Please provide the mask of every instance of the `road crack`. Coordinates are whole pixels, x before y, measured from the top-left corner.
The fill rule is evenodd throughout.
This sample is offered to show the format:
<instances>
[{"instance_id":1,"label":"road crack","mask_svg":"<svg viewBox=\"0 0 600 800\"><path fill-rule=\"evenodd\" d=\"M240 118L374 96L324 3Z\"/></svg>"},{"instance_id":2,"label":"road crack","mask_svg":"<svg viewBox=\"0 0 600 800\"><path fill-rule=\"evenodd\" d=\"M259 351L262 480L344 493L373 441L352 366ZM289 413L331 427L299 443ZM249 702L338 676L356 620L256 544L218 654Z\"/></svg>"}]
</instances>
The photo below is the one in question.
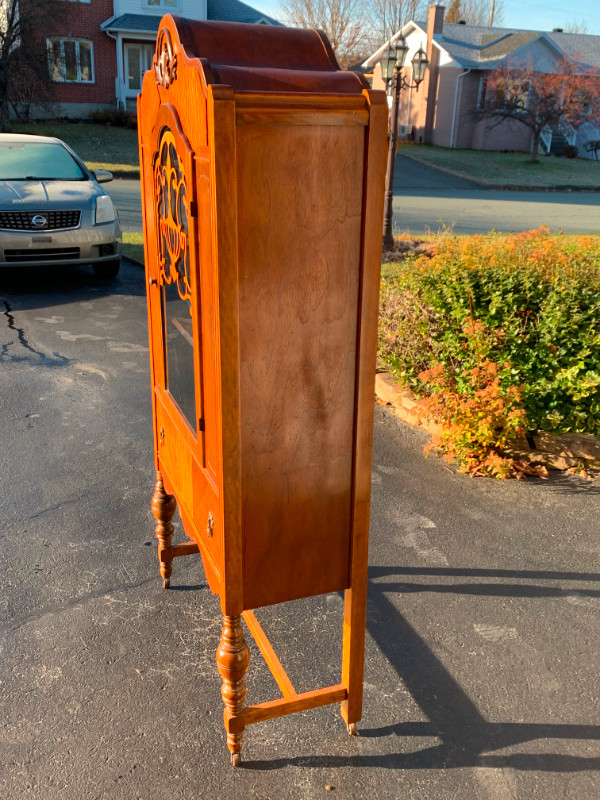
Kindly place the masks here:
<instances>
[{"instance_id":1,"label":"road crack","mask_svg":"<svg viewBox=\"0 0 600 800\"><path fill-rule=\"evenodd\" d=\"M47 366L63 366L69 363L69 359L56 353L50 356L43 352L34 348L27 340L24 329L16 326L13 310L7 300L2 300L5 308L3 314L6 318L8 325L8 329L16 333L18 342L24 349L38 358ZM22 356L18 356L9 352L11 346L15 345L15 340L3 343L0 348L0 363L7 361L5 360L18 361L26 361L31 360L31 356L26 355Z\"/></svg>"}]
</instances>

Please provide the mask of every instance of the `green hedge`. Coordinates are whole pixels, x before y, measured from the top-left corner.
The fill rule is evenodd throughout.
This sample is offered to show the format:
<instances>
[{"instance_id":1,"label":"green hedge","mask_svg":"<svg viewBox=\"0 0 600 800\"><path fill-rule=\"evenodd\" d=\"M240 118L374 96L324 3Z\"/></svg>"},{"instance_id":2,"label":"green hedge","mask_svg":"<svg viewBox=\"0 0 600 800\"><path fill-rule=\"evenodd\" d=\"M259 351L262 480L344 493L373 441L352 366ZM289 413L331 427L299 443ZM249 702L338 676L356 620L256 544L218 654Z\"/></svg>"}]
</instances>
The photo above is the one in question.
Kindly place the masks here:
<instances>
[{"instance_id":1,"label":"green hedge","mask_svg":"<svg viewBox=\"0 0 600 800\"><path fill-rule=\"evenodd\" d=\"M442 235L432 243L429 253L409 256L386 272L394 274L382 281L379 350L385 366L420 397L429 393L419 374L440 362L451 372L459 386L468 390L467 373L484 360L498 363L503 387L520 386L529 429L541 429L554 432L588 432L600 435L600 238L551 235L546 228L515 235L492 234L469 237ZM469 321L478 322L479 336L470 335Z\"/></svg>"}]
</instances>

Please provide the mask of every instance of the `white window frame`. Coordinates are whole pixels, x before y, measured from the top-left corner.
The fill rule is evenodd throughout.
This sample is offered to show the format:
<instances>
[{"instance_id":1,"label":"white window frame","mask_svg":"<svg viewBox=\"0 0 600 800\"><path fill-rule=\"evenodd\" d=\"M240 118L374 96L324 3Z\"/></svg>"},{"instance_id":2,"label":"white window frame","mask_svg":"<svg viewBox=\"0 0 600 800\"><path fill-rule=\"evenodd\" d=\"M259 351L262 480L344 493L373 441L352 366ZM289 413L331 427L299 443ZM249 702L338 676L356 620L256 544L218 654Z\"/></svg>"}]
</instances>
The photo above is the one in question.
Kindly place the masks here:
<instances>
[{"instance_id":1,"label":"white window frame","mask_svg":"<svg viewBox=\"0 0 600 800\"><path fill-rule=\"evenodd\" d=\"M93 42L91 40L70 38L53 37L47 39L47 49L49 73L53 82L62 83L76 83L91 84L95 83L94 54ZM66 79L66 62L64 50L64 46L65 42L75 42L77 74L77 79ZM91 80L85 80L81 79L80 48L80 42L89 45L90 49L91 71ZM52 77L52 45L57 42L60 43L62 78L58 78Z\"/></svg>"}]
</instances>

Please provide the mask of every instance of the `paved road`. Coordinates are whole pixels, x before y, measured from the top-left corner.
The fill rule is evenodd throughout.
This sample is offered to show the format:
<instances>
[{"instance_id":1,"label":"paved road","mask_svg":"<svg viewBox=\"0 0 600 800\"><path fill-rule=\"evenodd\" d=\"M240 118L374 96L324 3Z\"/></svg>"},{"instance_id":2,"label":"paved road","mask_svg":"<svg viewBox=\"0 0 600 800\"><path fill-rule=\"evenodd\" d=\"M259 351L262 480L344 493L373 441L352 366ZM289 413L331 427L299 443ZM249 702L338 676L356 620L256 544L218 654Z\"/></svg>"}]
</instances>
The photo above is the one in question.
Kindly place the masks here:
<instances>
[{"instance_id":1,"label":"paved road","mask_svg":"<svg viewBox=\"0 0 600 800\"><path fill-rule=\"evenodd\" d=\"M140 180L118 179L104 185L105 190L110 194L118 210L121 225L124 232L142 232L141 203L140 184Z\"/></svg>"},{"instance_id":2,"label":"paved road","mask_svg":"<svg viewBox=\"0 0 600 800\"><path fill-rule=\"evenodd\" d=\"M448 228L457 233L484 233L493 229L506 232L518 232L546 225L553 230L562 230L567 233L600 233L600 193L500 191L482 188L472 182L451 176L406 157L399 156L396 161L394 188L394 231L398 233L408 231L414 234L440 231Z\"/></svg>"},{"instance_id":3,"label":"paved road","mask_svg":"<svg viewBox=\"0 0 600 800\"><path fill-rule=\"evenodd\" d=\"M394 231L398 233L407 231L417 234L449 228L458 233L484 233L492 229L503 231L521 231L547 225L552 229L575 233L583 232L600 233L600 193L578 193L516 192L482 189L472 182L450 176L405 157L398 157L395 174ZM140 189L138 181L118 180L105 185L118 207L124 230L141 231Z\"/></svg>"},{"instance_id":4,"label":"paved road","mask_svg":"<svg viewBox=\"0 0 600 800\"><path fill-rule=\"evenodd\" d=\"M2 725L0 796L3 800L172 800L248 798L307 800L328 796L346 800L436 800L591 799L600 796L600 751L598 647L600 612L599 538L600 492L598 486L559 473L547 481L499 482L471 479L422 454L423 435L405 427L379 405L376 414L365 704L360 738L349 738L335 709L328 708L251 727L246 736L244 769L229 768L214 654L220 631L219 603L209 592L198 557L177 560L171 592L163 592L157 570L150 505L153 477L146 317L142 272L126 264L114 285L101 285L85 269L60 275L0 276L0 433L2 440L0 511L0 618ZM333 594L258 612L299 690L338 681L343 601ZM276 688L254 647L247 686L251 702L276 697Z\"/></svg>"}]
</instances>

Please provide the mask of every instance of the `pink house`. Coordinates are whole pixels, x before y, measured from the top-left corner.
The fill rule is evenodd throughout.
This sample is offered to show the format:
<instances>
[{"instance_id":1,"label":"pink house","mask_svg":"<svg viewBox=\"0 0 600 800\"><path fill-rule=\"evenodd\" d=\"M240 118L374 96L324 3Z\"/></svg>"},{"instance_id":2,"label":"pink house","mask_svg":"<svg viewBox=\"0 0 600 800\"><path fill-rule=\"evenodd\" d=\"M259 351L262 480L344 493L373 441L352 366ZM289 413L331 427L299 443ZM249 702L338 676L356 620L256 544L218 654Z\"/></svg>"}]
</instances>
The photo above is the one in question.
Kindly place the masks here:
<instances>
[{"instance_id":1,"label":"pink house","mask_svg":"<svg viewBox=\"0 0 600 800\"><path fill-rule=\"evenodd\" d=\"M487 74L506 63L534 64L537 71L554 72L559 61L566 57L578 63L586 70L600 68L600 36L564 33L560 30L545 32L451 24L444 22L445 6L437 4L430 6L426 22L410 21L364 63L363 67L373 69L373 87L383 88L379 59L393 41L403 34L409 47L404 71L408 81L411 77L410 60L421 45L426 51L429 63L423 83L418 89L403 89L400 96L399 123L400 135L418 142L452 148L531 151L532 133L523 126L507 124L492 126L485 120L476 120L474 113L480 102ZM589 140L600 140L600 131L594 123L585 123L577 130L566 128L545 131L542 146L545 152L560 152L565 142L577 145L580 156L593 157L585 147Z\"/></svg>"}]
</instances>

